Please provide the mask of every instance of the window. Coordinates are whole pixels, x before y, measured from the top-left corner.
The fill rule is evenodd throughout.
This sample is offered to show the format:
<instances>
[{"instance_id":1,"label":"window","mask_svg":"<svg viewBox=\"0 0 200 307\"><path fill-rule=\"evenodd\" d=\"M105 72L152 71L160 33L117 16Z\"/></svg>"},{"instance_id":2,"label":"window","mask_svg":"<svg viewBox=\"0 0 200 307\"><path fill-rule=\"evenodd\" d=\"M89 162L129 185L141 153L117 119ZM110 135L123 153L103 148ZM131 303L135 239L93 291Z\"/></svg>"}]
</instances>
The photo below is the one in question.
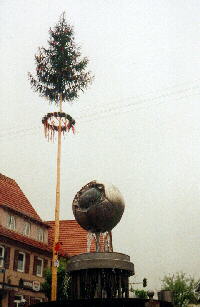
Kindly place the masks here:
<instances>
[{"instance_id":1,"label":"window","mask_svg":"<svg viewBox=\"0 0 200 307\"><path fill-rule=\"evenodd\" d=\"M0 246L0 267L4 267L4 263L5 249L3 246Z\"/></svg>"},{"instance_id":2,"label":"window","mask_svg":"<svg viewBox=\"0 0 200 307\"><path fill-rule=\"evenodd\" d=\"M30 235L31 224L29 222L25 222L23 231L23 235L28 236Z\"/></svg>"},{"instance_id":3,"label":"window","mask_svg":"<svg viewBox=\"0 0 200 307\"><path fill-rule=\"evenodd\" d=\"M43 273L43 259L39 258L37 258L36 267L36 274L37 276L42 277Z\"/></svg>"},{"instance_id":4,"label":"window","mask_svg":"<svg viewBox=\"0 0 200 307\"><path fill-rule=\"evenodd\" d=\"M8 215L7 224L8 228L11 230L15 230L16 228L16 221L14 216L12 215Z\"/></svg>"},{"instance_id":5,"label":"window","mask_svg":"<svg viewBox=\"0 0 200 307\"><path fill-rule=\"evenodd\" d=\"M25 266L25 253L21 252L18 253L17 264L17 271L22 272L24 272Z\"/></svg>"},{"instance_id":6,"label":"window","mask_svg":"<svg viewBox=\"0 0 200 307\"><path fill-rule=\"evenodd\" d=\"M29 273L30 265L30 254L23 252L19 250L15 250L14 254L13 269L15 271Z\"/></svg>"},{"instance_id":7,"label":"window","mask_svg":"<svg viewBox=\"0 0 200 307\"><path fill-rule=\"evenodd\" d=\"M39 228L38 227L37 236L38 241L39 241L43 242L44 240L44 233L43 229Z\"/></svg>"}]
</instances>

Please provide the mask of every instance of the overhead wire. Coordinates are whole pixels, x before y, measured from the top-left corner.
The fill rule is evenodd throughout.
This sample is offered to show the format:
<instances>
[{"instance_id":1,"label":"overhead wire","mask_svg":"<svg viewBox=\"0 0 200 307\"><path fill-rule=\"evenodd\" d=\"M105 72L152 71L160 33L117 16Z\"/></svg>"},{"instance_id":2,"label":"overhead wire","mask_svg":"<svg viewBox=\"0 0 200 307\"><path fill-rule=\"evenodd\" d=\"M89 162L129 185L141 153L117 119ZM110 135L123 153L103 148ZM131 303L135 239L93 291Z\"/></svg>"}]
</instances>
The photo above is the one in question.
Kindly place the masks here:
<instances>
[{"instance_id":1,"label":"overhead wire","mask_svg":"<svg viewBox=\"0 0 200 307\"><path fill-rule=\"evenodd\" d=\"M155 101L159 99L163 99L179 94L177 95L188 93L192 90L199 89L198 85L194 86L191 86L187 88L176 91L171 91L167 93L153 97L141 98L136 101L137 102L132 102L125 104L113 105L117 103L112 103L108 104L108 107L105 107L101 109L96 109L95 113L90 113L85 115L83 114L75 119L78 120L82 122L83 121L84 122L86 118L88 118L87 123L95 120L100 119L107 114L109 115L111 113L115 115L119 114L124 108L124 112L129 111L131 107L139 106L143 106L147 104L148 107L163 103L164 102L153 103L149 103ZM11 129L3 131L4 132L0 134L0 139L4 138L4 137L28 135L34 135L40 128L41 130L41 126L33 126L35 127L27 128L21 128L19 129L13 128L14 131ZM175 101L182 99L193 96L194 95L200 95L200 91L199 93L195 93L193 92L192 94L174 98ZM136 97L137 96L131 97L130 97L119 100L118 99L119 102L134 99L135 101ZM29 132L28 134L26 133Z\"/></svg>"},{"instance_id":2,"label":"overhead wire","mask_svg":"<svg viewBox=\"0 0 200 307\"><path fill-rule=\"evenodd\" d=\"M32 129L31 128L32 132L30 130L28 134L26 130L26 129L20 131L20 133L17 132L17 131L14 133L8 133L7 135L3 135L7 138L7 137L12 138L19 137L23 136L24 137L32 135L38 135L38 131L41 131L42 127L43 126L37 126L37 129ZM92 117L89 121L89 122L103 118L102 113L101 116L96 117ZM194 96L193 94L191 95L189 95L182 97L177 98L176 101L179 100L185 99L186 97L190 97ZM162 102L158 102L153 104L154 105L157 104L155 105L163 104ZM112 113L112 115L119 115L119 112L115 113ZM123 113L131 111L129 110L124 110L124 112ZM2 139L4 137L0 135L0 139ZM146 107L150 107L153 105L151 104ZM111 113L107 113L106 115L108 115ZM199 96L200 94L200 93L198 94ZM104 115L105 117L105 113ZM88 124L88 121L87 122Z\"/></svg>"},{"instance_id":3,"label":"overhead wire","mask_svg":"<svg viewBox=\"0 0 200 307\"><path fill-rule=\"evenodd\" d=\"M117 105L113 106L115 107L108 108L104 108L101 110L98 109L98 113L99 113L101 112L101 114L105 113L109 113L113 111L119 110L125 108L135 106L137 105L140 106L145 104L148 103L148 105L153 105L155 104L150 104L149 102L169 97L178 93L176 91L176 93L169 93L155 97L142 99L138 99L138 101L131 103L133 102L127 103L129 104ZM81 120L88 117L92 117L97 114L97 112L93 113L91 113L86 115L86 116L81 115L81 116L77 118ZM190 90L199 89L199 87L197 86L191 88L183 90L178 92L180 94L186 93L190 91ZM188 97L188 95L186 95L182 98L187 97ZM125 100L129 100L132 98L128 98ZM191 97L193 95L192 93Z\"/></svg>"},{"instance_id":4,"label":"overhead wire","mask_svg":"<svg viewBox=\"0 0 200 307\"><path fill-rule=\"evenodd\" d=\"M165 93L156 96L150 97L149 96L156 92L156 93L159 91L150 91L141 97L141 95L131 96L112 100L106 104L106 106L102 108L101 104L95 106L99 112L103 111L108 112L113 108L122 108L130 105L126 105L122 104L123 105L117 104L124 101L135 100L137 100L137 103L130 103L131 105L135 105L141 103L142 104L147 101L147 102L150 101L163 98L172 95L181 94L181 93L189 91L199 87L198 85L194 86L191 85L200 82L200 78L197 79L195 79L191 82L185 82L178 85L167 87L162 91L160 91ZM87 106L84 106L83 110L82 108L80 112L87 112L88 108L90 110L95 105L91 104ZM16 125L14 126L12 125L9 129L9 131L15 130L24 130L24 128L18 128L19 126L20 125ZM189 87L184 88L179 90L177 89L184 85L189 83ZM2 128L0 132L7 133L7 129L4 130ZM26 128L26 130L33 130L36 128L32 127L30 128ZM78 119L85 118L85 115L83 115L78 117ZM172 91L172 89L176 89L178 90ZM88 117L91 115L93 114L89 114ZM167 93L164 92L168 91Z\"/></svg>"},{"instance_id":5,"label":"overhead wire","mask_svg":"<svg viewBox=\"0 0 200 307\"><path fill-rule=\"evenodd\" d=\"M18 130L16 130L13 132L10 131L8 134L8 132L2 135L0 133L0 139L9 137L10 138L18 136L18 137L23 136L35 135L37 134L40 129L41 131L42 126L36 126L38 127L28 128L28 132L26 128ZM99 114L95 113L88 116L89 118L90 116L90 120L87 120L87 123L90 122L94 121L99 120L111 114L116 116L119 115L119 110L113 109L111 110L105 110ZM130 111L130 107L138 106L141 107L141 104L135 103L134 104L130 104L123 107L126 107L126 109L121 111L120 114L121 112L125 113ZM176 101L184 99L188 97L191 97L195 95L194 93L190 95L186 95L175 99ZM151 104L150 104L147 106L148 108L153 106L156 105L163 104L163 102L160 102L159 100L159 102ZM79 119L79 121L83 122L85 121L85 117L81 116ZM198 95L200 95L200 93L195 94Z\"/></svg>"},{"instance_id":6,"label":"overhead wire","mask_svg":"<svg viewBox=\"0 0 200 307\"><path fill-rule=\"evenodd\" d=\"M128 97L111 100L107 105L112 105L119 102L135 99L142 99L147 98L151 95L157 94L159 92L164 92L163 94L159 94L158 96L154 96L155 100L158 97L158 99L161 95L165 95L166 90L169 95L169 92L167 91L177 88L177 90L173 92L170 93L172 94L176 94L182 91L187 91L193 89L193 88L192 84L199 83L200 85L200 78L196 78L198 79L195 79L191 82L185 82L178 85L171 86L167 87L160 91L157 90L149 91L143 95L143 98L141 98L141 95L131 96ZM91 104L83 108L84 111L87 111L87 109L91 109L92 106L93 108L93 104ZM181 87L185 85L190 85L185 88L181 89L180 88ZM194 87L199 87L198 85ZM179 88L179 91L178 89Z\"/></svg>"}]
</instances>

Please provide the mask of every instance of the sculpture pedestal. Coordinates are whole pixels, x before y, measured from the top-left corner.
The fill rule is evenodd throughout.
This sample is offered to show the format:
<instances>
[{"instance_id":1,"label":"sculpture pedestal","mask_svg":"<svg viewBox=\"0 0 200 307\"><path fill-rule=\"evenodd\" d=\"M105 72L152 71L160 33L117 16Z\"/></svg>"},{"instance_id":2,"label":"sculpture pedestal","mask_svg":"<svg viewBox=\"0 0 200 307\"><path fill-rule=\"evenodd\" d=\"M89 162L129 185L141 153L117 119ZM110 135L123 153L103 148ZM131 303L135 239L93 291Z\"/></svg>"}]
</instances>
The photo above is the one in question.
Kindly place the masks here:
<instances>
[{"instance_id":1,"label":"sculpture pedestal","mask_svg":"<svg viewBox=\"0 0 200 307\"><path fill-rule=\"evenodd\" d=\"M68 263L67 270L71 276L72 284L72 299L81 299L104 298L128 298L129 294L129 286L128 281L130 276L134 275L134 264L130 260L130 256L123 254L114 252L110 253L86 253L75 256L71 258Z\"/></svg>"}]
</instances>

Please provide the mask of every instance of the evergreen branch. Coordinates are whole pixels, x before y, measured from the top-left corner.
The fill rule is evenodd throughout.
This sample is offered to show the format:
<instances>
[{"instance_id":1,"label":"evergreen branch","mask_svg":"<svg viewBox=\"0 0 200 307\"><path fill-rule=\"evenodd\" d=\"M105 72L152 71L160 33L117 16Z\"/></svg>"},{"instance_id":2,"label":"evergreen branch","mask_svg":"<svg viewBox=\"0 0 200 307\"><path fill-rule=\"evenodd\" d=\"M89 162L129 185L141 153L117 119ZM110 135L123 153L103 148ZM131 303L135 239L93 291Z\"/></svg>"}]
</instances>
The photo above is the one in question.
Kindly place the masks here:
<instances>
[{"instance_id":1,"label":"evergreen branch","mask_svg":"<svg viewBox=\"0 0 200 307\"><path fill-rule=\"evenodd\" d=\"M63 101L71 101L78 97L78 92L82 91L82 93L93 80L90 73L85 71L89 60L85 57L81 59L80 47L76 46L73 35L74 33L73 28L66 22L64 12L61 16L59 21L54 28L49 30L50 38L48 41L49 49L43 47L39 48L38 52L35 56L36 72L35 76L29 73L29 78L31 86L35 92L38 92L40 96L48 98L50 102L54 101L57 105L60 94L62 94Z\"/></svg>"}]
</instances>

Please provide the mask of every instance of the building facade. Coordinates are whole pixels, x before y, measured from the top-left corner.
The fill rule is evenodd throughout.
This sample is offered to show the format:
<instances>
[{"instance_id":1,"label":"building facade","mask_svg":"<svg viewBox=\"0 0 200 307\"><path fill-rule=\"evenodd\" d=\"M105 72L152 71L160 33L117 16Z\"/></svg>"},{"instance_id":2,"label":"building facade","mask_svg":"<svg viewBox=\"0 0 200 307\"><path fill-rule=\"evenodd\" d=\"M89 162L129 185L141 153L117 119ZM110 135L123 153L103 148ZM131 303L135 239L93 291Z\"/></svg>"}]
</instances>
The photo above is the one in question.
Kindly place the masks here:
<instances>
[{"instance_id":1,"label":"building facade","mask_svg":"<svg viewBox=\"0 0 200 307\"><path fill-rule=\"evenodd\" d=\"M30 203L16 182L12 179L0 174L0 297L1 307L17 307L19 302L23 302L23 306L28 306L34 303L47 300L43 292L41 286L44 280L44 269L51 266L51 248L49 245L48 234L50 226L47 223L43 222Z\"/></svg>"},{"instance_id":2,"label":"building facade","mask_svg":"<svg viewBox=\"0 0 200 307\"><path fill-rule=\"evenodd\" d=\"M17 183L12 179L4 175L0 174L0 307L5 307L28 306L35 303L47 300L41 286L44 281L44 272L46 268L51 266L53 240L55 221L43 222ZM82 228L75 220L60 220L60 231L59 242L61 242L61 249L58 254L68 258L72 256L87 252L87 231ZM95 244L93 240L91 247L91 251L95 251ZM103 244L102 238L100 243Z\"/></svg>"}]
</instances>

